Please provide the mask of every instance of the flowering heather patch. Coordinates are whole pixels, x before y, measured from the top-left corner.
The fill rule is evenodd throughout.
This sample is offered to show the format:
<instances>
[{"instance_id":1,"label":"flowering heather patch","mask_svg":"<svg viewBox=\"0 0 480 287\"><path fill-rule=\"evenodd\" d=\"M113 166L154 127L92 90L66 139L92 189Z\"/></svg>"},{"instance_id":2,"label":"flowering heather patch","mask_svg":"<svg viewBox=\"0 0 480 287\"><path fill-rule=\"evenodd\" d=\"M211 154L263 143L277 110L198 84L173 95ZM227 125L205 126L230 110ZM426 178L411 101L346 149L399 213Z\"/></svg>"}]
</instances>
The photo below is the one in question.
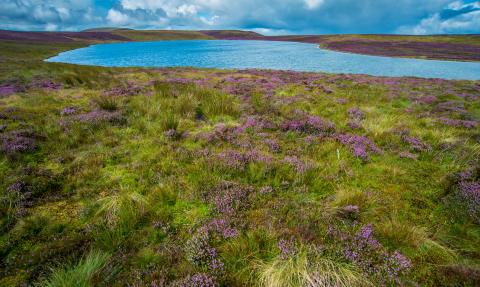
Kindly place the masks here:
<instances>
[{"instance_id":1,"label":"flowering heather patch","mask_svg":"<svg viewBox=\"0 0 480 287\"><path fill-rule=\"evenodd\" d=\"M435 106L434 111L438 113L442 113L446 114L455 113L461 115L463 115L467 113L463 102L455 101L446 101L448 102L443 102L439 103Z\"/></svg>"},{"instance_id":2,"label":"flowering heather patch","mask_svg":"<svg viewBox=\"0 0 480 287\"><path fill-rule=\"evenodd\" d=\"M410 147L413 151L420 152L427 151L431 149L430 145L427 144L423 142L419 139L418 138L409 136L409 132L406 130L404 131L402 131L401 136L402 141L406 144L410 145Z\"/></svg>"},{"instance_id":3,"label":"flowering heather patch","mask_svg":"<svg viewBox=\"0 0 480 287\"><path fill-rule=\"evenodd\" d=\"M259 192L262 194L269 194L273 192L274 191L272 187L270 186L265 186L261 188Z\"/></svg>"},{"instance_id":4,"label":"flowering heather patch","mask_svg":"<svg viewBox=\"0 0 480 287\"><path fill-rule=\"evenodd\" d=\"M458 180L457 185L458 195L462 203L463 203L467 206L469 214L479 222L480 222L480 169L460 173L458 176Z\"/></svg>"},{"instance_id":5,"label":"flowering heather patch","mask_svg":"<svg viewBox=\"0 0 480 287\"><path fill-rule=\"evenodd\" d=\"M116 112L112 112L103 110L95 110L93 111L88 113L82 114L77 115L70 119L85 123L98 124L106 122L115 123L119 123L123 121L123 117L121 113L117 111Z\"/></svg>"},{"instance_id":6,"label":"flowering heather patch","mask_svg":"<svg viewBox=\"0 0 480 287\"><path fill-rule=\"evenodd\" d=\"M265 119L250 116L245 120L243 124L237 127L235 131L237 133L243 133L248 129L250 129L258 132L259 131L266 129L275 129L276 125L273 123Z\"/></svg>"},{"instance_id":7,"label":"flowering heather patch","mask_svg":"<svg viewBox=\"0 0 480 287\"><path fill-rule=\"evenodd\" d=\"M463 127L469 129L476 128L478 124L478 122L473 120L463 120L453 119L445 117L441 117L440 119L439 117L440 122L441 122L446 125L450 126L459 127Z\"/></svg>"},{"instance_id":8,"label":"flowering heather patch","mask_svg":"<svg viewBox=\"0 0 480 287\"><path fill-rule=\"evenodd\" d=\"M213 272L222 272L224 269L224 265L222 261L218 258L218 254L216 249L210 245L210 235L206 232L198 232L194 234L190 240L188 240L185 247L187 255L187 259L193 264L199 267L204 267Z\"/></svg>"},{"instance_id":9,"label":"flowering heather patch","mask_svg":"<svg viewBox=\"0 0 480 287\"><path fill-rule=\"evenodd\" d=\"M30 86L30 87L37 88L41 88L51 90L57 90L62 88L63 86L60 84L56 83L51 80L34 80Z\"/></svg>"},{"instance_id":10,"label":"flowering heather patch","mask_svg":"<svg viewBox=\"0 0 480 287\"><path fill-rule=\"evenodd\" d=\"M362 127L361 123L357 121L349 120L347 124L350 128L355 130L356 129L361 129Z\"/></svg>"},{"instance_id":11,"label":"flowering heather patch","mask_svg":"<svg viewBox=\"0 0 480 287\"><path fill-rule=\"evenodd\" d=\"M60 114L63 116L73 115L73 114L77 113L77 108L75 107L67 107L63 109Z\"/></svg>"},{"instance_id":12,"label":"flowering heather patch","mask_svg":"<svg viewBox=\"0 0 480 287\"><path fill-rule=\"evenodd\" d=\"M358 108L350 108L348 111L348 115L350 119L358 122L362 121L365 117L365 114Z\"/></svg>"},{"instance_id":13,"label":"flowering heather patch","mask_svg":"<svg viewBox=\"0 0 480 287\"><path fill-rule=\"evenodd\" d=\"M399 283L402 275L406 273L412 268L412 264L409 259L397 251L390 253L374 238L372 225L366 225L359 230L354 237L350 239L345 249L344 254L346 258L355 264L367 274L377 277L382 281Z\"/></svg>"},{"instance_id":14,"label":"flowering heather patch","mask_svg":"<svg viewBox=\"0 0 480 287\"><path fill-rule=\"evenodd\" d=\"M274 153L279 153L281 150L281 148L277 140L273 139L266 139L262 142L267 145L270 151Z\"/></svg>"},{"instance_id":15,"label":"flowering heather patch","mask_svg":"<svg viewBox=\"0 0 480 287\"><path fill-rule=\"evenodd\" d=\"M190 275L188 276L176 284L172 285L175 287L215 287L219 286L217 282L216 284L216 279L212 275L205 273L196 273L198 274Z\"/></svg>"},{"instance_id":16,"label":"flowering heather patch","mask_svg":"<svg viewBox=\"0 0 480 287\"><path fill-rule=\"evenodd\" d=\"M237 151L237 150L228 149L218 154L217 158L221 164L229 168L230 168L242 171L245 170L246 166L251 163L255 162L259 162L269 165L272 161L271 156L262 154L258 151L254 150L250 150L246 152Z\"/></svg>"},{"instance_id":17,"label":"flowering heather patch","mask_svg":"<svg viewBox=\"0 0 480 287\"><path fill-rule=\"evenodd\" d=\"M235 228L230 226L232 226L232 225L227 219L223 218L216 218L201 227L201 231L208 232L212 231L219 234L225 239L236 237L239 235L239 231Z\"/></svg>"},{"instance_id":18,"label":"flowering heather patch","mask_svg":"<svg viewBox=\"0 0 480 287\"><path fill-rule=\"evenodd\" d=\"M341 134L336 136L337 140L341 142L341 143L350 147L354 155L366 161L369 157L369 151L374 153L381 154L382 152L371 140L363 136L356 135L350 134Z\"/></svg>"},{"instance_id":19,"label":"flowering heather patch","mask_svg":"<svg viewBox=\"0 0 480 287\"><path fill-rule=\"evenodd\" d=\"M28 131L14 131L7 134L5 134L1 137L2 143L0 150L1 151L8 154L27 152L31 152L35 150L37 146L35 140L35 136L32 132Z\"/></svg>"},{"instance_id":20,"label":"flowering heather patch","mask_svg":"<svg viewBox=\"0 0 480 287\"><path fill-rule=\"evenodd\" d=\"M358 108L350 108L348 111L348 113L349 121L347 125L352 129L361 129L362 127L361 123L364 118L365 118L365 114Z\"/></svg>"},{"instance_id":21,"label":"flowering heather patch","mask_svg":"<svg viewBox=\"0 0 480 287\"><path fill-rule=\"evenodd\" d=\"M297 253L297 249L295 245L295 242L292 240L281 239L278 243L278 248L280 251L280 257L283 259L287 259L296 255Z\"/></svg>"},{"instance_id":22,"label":"flowering heather patch","mask_svg":"<svg viewBox=\"0 0 480 287\"><path fill-rule=\"evenodd\" d=\"M136 85L137 84L128 84L128 86L124 87L115 87L109 90L104 91L104 95L107 96L121 97L122 96L132 96L140 94L144 88Z\"/></svg>"},{"instance_id":23,"label":"flowering heather patch","mask_svg":"<svg viewBox=\"0 0 480 287\"><path fill-rule=\"evenodd\" d=\"M237 184L229 182L223 182L214 190L212 195L206 200L211 199L215 206L215 210L219 213L226 215L234 215L238 211L247 206L248 206L248 198L249 194L253 192L253 189L250 187Z\"/></svg>"},{"instance_id":24,"label":"flowering heather patch","mask_svg":"<svg viewBox=\"0 0 480 287\"><path fill-rule=\"evenodd\" d=\"M14 198L13 203L16 207L16 216L21 217L27 214L27 208L33 206L32 193L27 185L23 180L19 180L7 187L7 193L10 198Z\"/></svg>"},{"instance_id":25,"label":"flowering heather patch","mask_svg":"<svg viewBox=\"0 0 480 287\"><path fill-rule=\"evenodd\" d=\"M173 140L178 140L184 138L188 136L188 133L186 132L181 132L175 129L170 129L164 132L164 136L168 139Z\"/></svg>"},{"instance_id":26,"label":"flowering heather patch","mask_svg":"<svg viewBox=\"0 0 480 287\"><path fill-rule=\"evenodd\" d=\"M10 95L15 93L22 92L23 90L22 88L16 85L3 85L5 86L0 86L0 97L5 97L10 96Z\"/></svg>"},{"instance_id":27,"label":"flowering heather patch","mask_svg":"<svg viewBox=\"0 0 480 287\"><path fill-rule=\"evenodd\" d=\"M306 162L300 159L296 156L287 156L281 161L288 164L294 168L297 173L304 173L310 169L314 168L315 166L314 164L310 162Z\"/></svg>"},{"instance_id":28,"label":"flowering heather patch","mask_svg":"<svg viewBox=\"0 0 480 287\"><path fill-rule=\"evenodd\" d=\"M234 127L230 127L222 123L220 123L215 126L212 131L201 133L198 136L199 139L204 139L208 142L210 143L217 142L232 142L236 137L235 129Z\"/></svg>"},{"instance_id":29,"label":"flowering heather patch","mask_svg":"<svg viewBox=\"0 0 480 287\"><path fill-rule=\"evenodd\" d=\"M319 117L315 116L307 116L306 118L294 120L288 120L284 122L281 126L282 130L287 131L291 131L307 133L320 134L330 134L334 132L335 128L334 124Z\"/></svg>"},{"instance_id":30,"label":"flowering heather patch","mask_svg":"<svg viewBox=\"0 0 480 287\"><path fill-rule=\"evenodd\" d=\"M476 61L480 60L480 47L477 45L472 45L456 43L444 42L410 41L406 39L402 41L398 40L392 40L384 41L368 39L344 39L324 42L324 46L329 49L360 54L387 56L398 57L420 57L432 59L472 60ZM457 51L454 53L451 51Z\"/></svg>"},{"instance_id":31,"label":"flowering heather patch","mask_svg":"<svg viewBox=\"0 0 480 287\"><path fill-rule=\"evenodd\" d=\"M416 101L422 104L429 105L433 104L438 101L437 97L432 95L429 95L425 96L419 97L415 99Z\"/></svg>"}]
</instances>

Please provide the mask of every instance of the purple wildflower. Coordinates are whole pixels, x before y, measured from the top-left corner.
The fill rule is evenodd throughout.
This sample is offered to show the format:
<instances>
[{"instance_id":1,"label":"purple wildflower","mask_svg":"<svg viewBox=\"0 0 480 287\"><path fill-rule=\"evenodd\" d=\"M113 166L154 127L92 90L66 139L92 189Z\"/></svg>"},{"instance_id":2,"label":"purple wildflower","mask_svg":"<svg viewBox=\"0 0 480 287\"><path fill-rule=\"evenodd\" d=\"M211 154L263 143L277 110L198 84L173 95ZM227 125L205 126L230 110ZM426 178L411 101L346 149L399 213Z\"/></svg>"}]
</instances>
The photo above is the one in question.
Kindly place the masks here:
<instances>
[{"instance_id":1,"label":"purple wildflower","mask_svg":"<svg viewBox=\"0 0 480 287\"><path fill-rule=\"evenodd\" d=\"M20 152L30 152L36 149L35 135L31 132L27 131L15 131L5 134L2 138L2 144L0 147L0 151L10 154Z\"/></svg>"},{"instance_id":2,"label":"purple wildflower","mask_svg":"<svg viewBox=\"0 0 480 287\"><path fill-rule=\"evenodd\" d=\"M355 121L358 122L362 121L365 117L365 114L358 108L350 108L348 111L348 115L350 119Z\"/></svg>"},{"instance_id":3,"label":"purple wildflower","mask_svg":"<svg viewBox=\"0 0 480 287\"><path fill-rule=\"evenodd\" d=\"M231 215L244 207L248 204L248 196L252 190L251 188L235 184L229 183L224 183L219 186L216 190L213 199L215 206L216 211L223 214Z\"/></svg>"},{"instance_id":4,"label":"purple wildflower","mask_svg":"<svg viewBox=\"0 0 480 287\"><path fill-rule=\"evenodd\" d=\"M332 133L335 129L335 127L333 123L329 121L323 120L322 118L315 116L307 116L306 118L297 120L289 120L284 122L280 127L285 131L293 131L298 132L318 134L322 134L326 133L328 134Z\"/></svg>"},{"instance_id":5,"label":"purple wildflower","mask_svg":"<svg viewBox=\"0 0 480 287\"><path fill-rule=\"evenodd\" d=\"M361 129L362 127L361 123L357 121L351 120L346 124L350 127L350 128L354 130L357 129Z\"/></svg>"},{"instance_id":6,"label":"purple wildflower","mask_svg":"<svg viewBox=\"0 0 480 287\"><path fill-rule=\"evenodd\" d=\"M12 85L8 85L0 86L0 97L6 97L12 94L24 91L25 90L21 87L16 85L10 84Z\"/></svg>"},{"instance_id":7,"label":"purple wildflower","mask_svg":"<svg viewBox=\"0 0 480 287\"><path fill-rule=\"evenodd\" d=\"M413 150L417 152L427 151L431 149L431 147L427 144L426 144L419 139L414 137L409 136L409 132L407 131L403 131L401 135L401 138L404 143L409 144L412 149Z\"/></svg>"},{"instance_id":8,"label":"purple wildflower","mask_svg":"<svg viewBox=\"0 0 480 287\"><path fill-rule=\"evenodd\" d=\"M289 240L281 239L278 243L278 247L281 253L280 252L280 257L283 259L287 259L287 258L295 256L297 252L297 249L293 240Z\"/></svg>"},{"instance_id":9,"label":"purple wildflower","mask_svg":"<svg viewBox=\"0 0 480 287\"><path fill-rule=\"evenodd\" d=\"M210 238L208 232L197 232L186 244L187 258L190 262L197 266L206 268L215 272L222 272L224 268L223 262L218 258L218 254L216 249L210 245Z\"/></svg>"},{"instance_id":10,"label":"purple wildflower","mask_svg":"<svg viewBox=\"0 0 480 287\"><path fill-rule=\"evenodd\" d=\"M468 181L464 180L458 184L459 194L460 198L464 201L472 217L480 221L480 181Z\"/></svg>"},{"instance_id":11,"label":"purple wildflower","mask_svg":"<svg viewBox=\"0 0 480 287\"><path fill-rule=\"evenodd\" d=\"M77 108L73 107L68 107L64 108L61 112L61 115L64 116L66 116L74 114L77 112Z\"/></svg>"},{"instance_id":12,"label":"purple wildflower","mask_svg":"<svg viewBox=\"0 0 480 287\"><path fill-rule=\"evenodd\" d=\"M252 117L248 117L244 124L236 128L236 132L238 133L242 133L244 132L248 129L254 129L258 127L259 127L260 123L256 119Z\"/></svg>"},{"instance_id":13,"label":"purple wildflower","mask_svg":"<svg viewBox=\"0 0 480 287\"><path fill-rule=\"evenodd\" d=\"M369 151L379 154L383 152L371 141L371 140L363 136L356 135L350 134L341 134L336 137L341 143L350 147L354 155L364 160L367 160L369 156Z\"/></svg>"},{"instance_id":14,"label":"purple wildflower","mask_svg":"<svg viewBox=\"0 0 480 287\"><path fill-rule=\"evenodd\" d=\"M224 240L225 239L236 237L239 235L239 231L235 228L231 227L231 224L224 218L216 218L209 222L205 225L201 229L207 232L213 231L223 236Z\"/></svg>"},{"instance_id":15,"label":"purple wildflower","mask_svg":"<svg viewBox=\"0 0 480 287\"><path fill-rule=\"evenodd\" d=\"M116 87L106 91L104 91L104 95L107 96L133 96L139 94L143 89L143 88L131 83L126 87Z\"/></svg>"},{"instance_id":16,"label":"purple wildflower","mask_svg":"<svg viewBox=\"0 0 480 287\"><path fill-rule=\"evenodd\" d=\"M274 139L265 139L264 142L269 148L271 152L276 153L280 152L281 150L281 148L277 141Z\"/></svg>"},{"instance_id":17,"label":"purple wildflower","mask_svg":"<svg viewBox=\"0 0 480 287\"><path fill-rule=\"evenodd\" d=\"M286 156L283 160L283 162L288 164L292 166L298 173L304 173L308 170L313 168L314 167L313 163L307 162L304 161L295 156Z\"/></svg>"},{"instance_id":18,"label":"purple wildflower","mask_svg":"<svg viewBox=\"0 0 480 287\"><path fill-rule=\"evenodd\" d=\"M233 127L229 127L224 124L217 124L213 129L212 131L200 134L200 138L202 138L208 141L208 142L212 142L223 141L230 142L234 140L236 136L234 132L235 129Z\"/></svg>"},{"instance_id":19,"label":"purple wildflower","mask_svg":"<svg viewBox=\"0 0 480 287\"><path fill-rule=\"evenodd\" d=\"M121 122L123 119L122 114L119 112L112 112L101 110L95 110L93 111L85 114L81 114L74 117L74 119L78 120L79 122L95 124L99 124L104 122L117 123Z\"/></svg>"},{"instance_id":20,"label":"purple wildflower","mask_svg":"<svg viewBox=\"0 0 480 287\"><path fill-rule=\"evenodd\" d=\"M252 150L245 152L241 152L234 150L227 150L222 152L218 155L218 159L222 162L221 163L230 168L236 169L242 171L245 169L248 164L255 162L259 162L267 164L271 163L272 159L269 155L264 155L258 151Z\"/></svg>"},{"instance_id":21,"label":"purple wildflower","mask_svg":"<svg viewBox=\"0 0 480 287\"><path fill-rule=\"evenodd\" d=\"M192 275L188 276L182 280L178 283L178 287L215 287L219 286L214 277L206 273L199 273Z\"/></svg>"},{"instance_id":22,"label":"purple wildflower","mask_svg":"<svg viewBox=\"0 0 480 287\"><path fill-rule=\"evenodd\" d=\"M463 127L469 129L477 127L478 123L477 121L471 120L460 120L443 117L439 118L439 120L444 124L450 126L459 127Z\"/></svg>"},{"instance_id":23,"label":"purple wildflower","mask_svg":"<svg viewBox=\"0 0 480 287\"><path fill-rule=\"evenodd\" d=\"M261 188L259 192L262 194L268 194L273 192L273 188L270 186L265 186Z\"/></svg>"},{"instance_id":24,"label":"purple wildflower","mask_svg":"<svg viewBox=\"0 0 480 287\"><path fill-rule=\"evenodd\" d=\"M35 88L40 88L52 90L57 90L62 88L62 84L58 84L50 80L36 80L29 86Z\"/></svg>"},{"instance_id":25,"label":"purple wildflower","mask_svg":"<svg viewBox=\"0 0 480 287\"><path fill-rule=\"evenodd\" d=\"M345 257L359 267L366 273L378 277L381 281L398 282L401 275L411 269L412 265L409 259L396 250L393 254L386 251L386 249L373 237L373 227L369 224L361 228L349 242L344 252Z\"/></svg>"}]
</instances>

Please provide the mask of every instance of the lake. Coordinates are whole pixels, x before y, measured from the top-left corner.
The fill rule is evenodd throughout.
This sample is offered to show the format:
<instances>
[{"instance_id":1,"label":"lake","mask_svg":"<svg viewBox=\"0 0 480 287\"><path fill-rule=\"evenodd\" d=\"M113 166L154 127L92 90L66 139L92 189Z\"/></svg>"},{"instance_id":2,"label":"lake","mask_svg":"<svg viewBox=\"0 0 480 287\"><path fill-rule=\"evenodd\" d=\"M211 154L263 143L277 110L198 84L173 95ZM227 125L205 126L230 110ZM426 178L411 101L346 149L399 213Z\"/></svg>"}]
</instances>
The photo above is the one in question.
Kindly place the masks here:
<instances>
[{"instance_id":1,"label":"lake","mask_svg":"<svg viewBox=\"0 0 480 287\"><path fill-rule=\"evenodd\" d=\"M480 63L396 58L352 54L332 51L321 49L315 44L288 42L241 40L176 40L174 41L137 42L105 44L100 44L64 52L45 61L112 67L195 67L206 68L239 69L251 68L340 73L365 74L379 76L410 76L430 78L459 79L480 80Z\"/></svg>"}]
</instances>

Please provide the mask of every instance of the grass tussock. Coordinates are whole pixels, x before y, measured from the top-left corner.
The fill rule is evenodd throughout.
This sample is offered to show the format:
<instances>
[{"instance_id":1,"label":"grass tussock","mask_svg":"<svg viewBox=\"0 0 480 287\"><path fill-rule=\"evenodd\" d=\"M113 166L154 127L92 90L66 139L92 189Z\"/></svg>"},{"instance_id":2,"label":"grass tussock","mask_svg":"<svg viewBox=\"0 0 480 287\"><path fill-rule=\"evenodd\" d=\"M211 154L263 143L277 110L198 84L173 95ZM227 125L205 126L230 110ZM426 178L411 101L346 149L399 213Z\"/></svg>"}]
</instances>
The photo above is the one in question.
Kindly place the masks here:
<instances>
[{"instance_id":1,"label":"grass tussock","mask_svg":"<svg viewBox=\"0 0 480 287\"><path fill-rule=\"evenodd\" d=\"M259 266L259 286L271 287L275 286L284 287L295 287L299 286L318 287L322 286L335 287L360 286L374 286L358 272L348 265L336 262L326 258L317 257L313 259L309 259L306 253L301 253L296 256L286 259L278 258L269 263Z\"/></svg>"},{"instance_id":2,"label":"grass tussock","mask_svg":"<svg viewBox=\"0 0 480 287\"><path fill-rule=\"evenodd\" d=\"M87 287L96 286L92 280L97 273L104 267L110 255L104 253L92 251L86 257L81 259L78 263L65 268L54 269L49 278L38 286L51 287L65 287L70 286Z\"/></svg>"}]
</instances>

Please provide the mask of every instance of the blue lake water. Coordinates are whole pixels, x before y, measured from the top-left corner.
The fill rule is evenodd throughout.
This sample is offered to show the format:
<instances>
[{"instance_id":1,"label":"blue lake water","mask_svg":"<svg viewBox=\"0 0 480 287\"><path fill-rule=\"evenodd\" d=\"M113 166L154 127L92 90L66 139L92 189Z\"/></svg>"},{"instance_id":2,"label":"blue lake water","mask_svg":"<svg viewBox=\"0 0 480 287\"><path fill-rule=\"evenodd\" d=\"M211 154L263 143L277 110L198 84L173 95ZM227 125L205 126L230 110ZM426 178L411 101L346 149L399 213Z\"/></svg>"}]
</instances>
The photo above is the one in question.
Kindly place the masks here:
<instances>
[{"instance_id":1,"label":"blue lake water","mask_svg":"<svg viewBox=\"0 0 480 287\"><path fill-rule=\"evenodd\" d=\"M412 59L371 56L345 53L325 50L314 44L286 42L239 40L232 41L226 40L179 40L177 41L131 42L126 43L100 44L61 53L46 61L88 65L115 67L190 67L236 69L252 68L339 73L366 74L380 76L410 76L430 78L461 79L480 80L480 63Z\"/></svg>"}]
</instances>

